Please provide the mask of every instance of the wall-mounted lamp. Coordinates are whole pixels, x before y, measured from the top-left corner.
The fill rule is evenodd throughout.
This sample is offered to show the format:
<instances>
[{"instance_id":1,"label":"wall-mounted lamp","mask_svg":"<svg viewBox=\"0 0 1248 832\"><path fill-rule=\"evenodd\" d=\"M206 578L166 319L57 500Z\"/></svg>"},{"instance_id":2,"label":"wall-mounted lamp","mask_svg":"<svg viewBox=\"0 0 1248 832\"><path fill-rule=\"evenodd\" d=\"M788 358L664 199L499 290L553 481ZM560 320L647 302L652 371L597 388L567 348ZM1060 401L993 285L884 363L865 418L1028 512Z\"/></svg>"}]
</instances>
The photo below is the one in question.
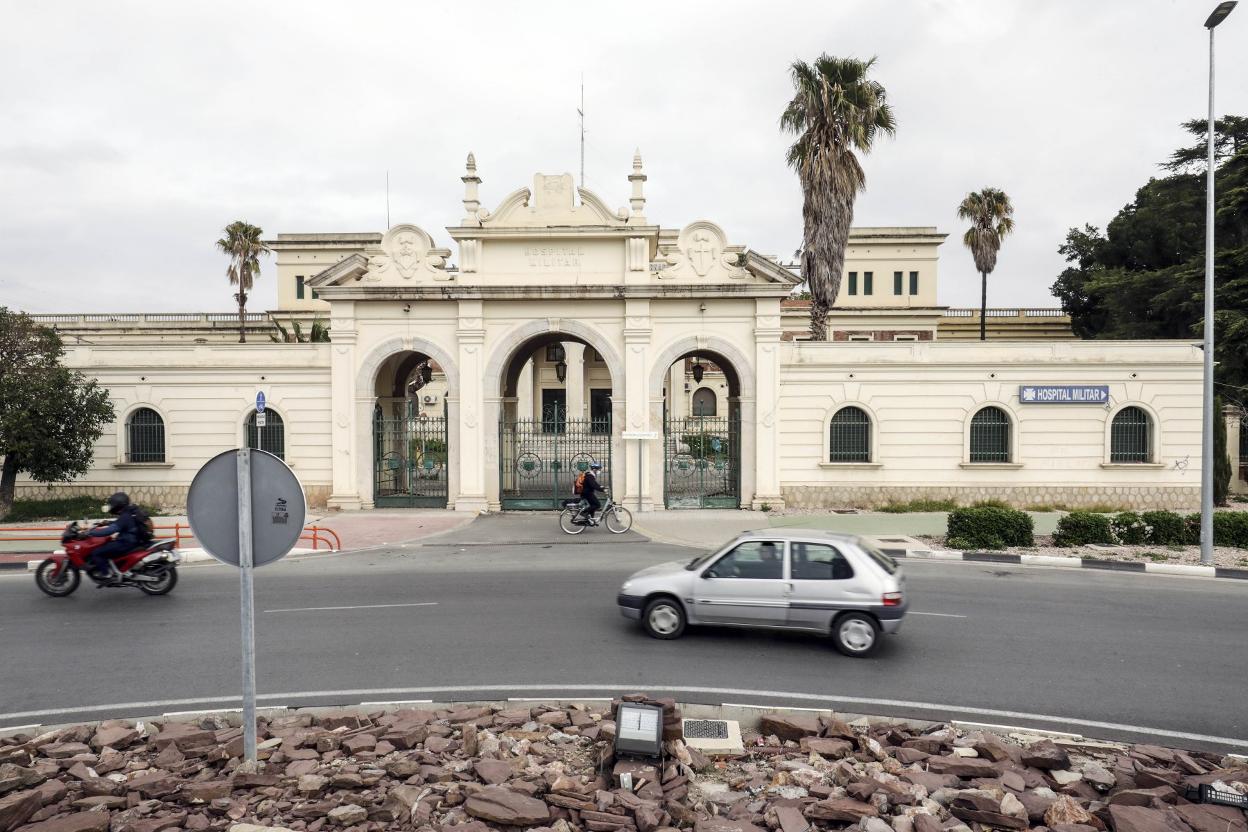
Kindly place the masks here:
<instances>
[{"instance_id":1,"label":"wall-mounted lamp","mask_svg":"<svg viewBox=\"0 0 1248 832\"><path fill-rule=\"evenodd\" d=\"M567 362L561 359L556 363L555 368L556 376L559 382L562 383L566 381L568 367Z\"/></svg>"},{"instance_id":2,"label":"wall-mounted lamp","mask_svg":"<svg viewBox=\"0 0 1248 832\"><path fill-rule=\"evenodd\" d=\"M704 377L705 369L697 356L695 356L695 362L691 369L692 369L692 374L695 382L700 383Z\"/></svg>"}]
</instances>

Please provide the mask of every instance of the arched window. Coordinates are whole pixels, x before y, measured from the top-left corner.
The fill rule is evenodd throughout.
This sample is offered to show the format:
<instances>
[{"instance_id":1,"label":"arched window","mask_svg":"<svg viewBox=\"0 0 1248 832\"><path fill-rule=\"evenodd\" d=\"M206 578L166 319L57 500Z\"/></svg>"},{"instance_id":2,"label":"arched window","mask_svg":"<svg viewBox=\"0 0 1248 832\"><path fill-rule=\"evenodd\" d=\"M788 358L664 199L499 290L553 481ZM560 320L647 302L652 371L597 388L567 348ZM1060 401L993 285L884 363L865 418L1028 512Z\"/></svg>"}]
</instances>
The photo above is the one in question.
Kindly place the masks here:
<instances>
[{"instance_id":1,"label":"arched window","mask_svg":"<svg viewBox=\"0 0 1248 832\"><path fill-rule=\"evenodd\" d=\"M831 419L829 429L829 462L870 462L871 448L871 426L870 419L865 411L857 407L849 406L838 411Z\"/></svg>"},{"instance_id":2,"label":"arched window","mask_svg":"<svg viewBox=\"0 0 1248 832\"><path fill-rule=\"evenodd\" d=\"M163 419L154 409L144 407L136 410L128 417L126 427L127 442L126 447L126 463L165 463L165 433Z\"/></svg>"},{"instance_id":3,"label":"arched window","mask_svg":"<svg viewBox=\"0 0 1248 832\"><path fill-rule=\"evenodd\" d=\"M978 411L971 419L969 442L969 462L976 463L1010 462L1010 451L1011 443L1010 432L1011 424L1008 416L1001 408L990 406Z\"/></svg>"},{"instance_id":4,"label":"arched window","mask_svg":"<svg viewBox=\"0 0 1248 832\"><path fill-rule=\"evenodd\" d=\"M696 390L692 398L692 416L698 416L713 417L717 415L717 398L715 392L709 388L703 387Z\"/></svg>"},{"instance_id":5,"label":"arched window","mask_svg":"<svg viewBox=\"0 0 1248 832\"><path fill-rule=\"evenodd\" d=\"M1130 406L1122 409L1114 417L1111 425L1110 446L1110 463L1152 463L1152 420L1146 411L1139 407Z\"/></svg>"},{"instance_id":6,"label":"arched window","mask_svg":"<svg viewBox=\"0 0 1248 832\"><path fill-rule=\"evenodd\" d=\"M248 447L262 450L284 459L285 446L284 441L284 424L281 416L275 411L271 409L265 409L265 423L263 427L257 428L257 413L253 410L246 421L246 438Z\"/></svg>"}]
</instances>

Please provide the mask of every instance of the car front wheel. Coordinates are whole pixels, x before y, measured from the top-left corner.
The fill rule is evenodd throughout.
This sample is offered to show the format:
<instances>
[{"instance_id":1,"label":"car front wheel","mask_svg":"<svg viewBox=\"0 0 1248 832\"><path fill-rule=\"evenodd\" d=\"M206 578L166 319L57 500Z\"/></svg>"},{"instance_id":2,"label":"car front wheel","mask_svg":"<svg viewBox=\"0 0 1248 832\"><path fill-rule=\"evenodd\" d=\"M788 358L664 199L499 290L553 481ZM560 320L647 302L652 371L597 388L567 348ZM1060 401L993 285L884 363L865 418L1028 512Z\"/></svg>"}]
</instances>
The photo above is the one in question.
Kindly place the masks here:
<instances>
[{"instance_id":1,"label":"car front wheel","mask_svg":"<svg viewBox=\"0 0 1248 832\"><path fill-rule=\"evenodd\" d=\"M848 656L858 658L870 656L877 650L880 642L880 630L875 620L866 613L847 613L837 620L833 628L833 637L838 650Z\"/></svg>"},{"instance_id":2,"label":"car front wheel","mask_svg":"<svg viewBox=\"0 0 1248 832\"><path fill-rule=\"evenodd\" d=\"M642 625L647 634L654 638L667 640L680 637L684 632L686 625L686 618L682 606L672 598L659 598L652 601L645 607L642 618Z\"/></svg>"}]
</instances>

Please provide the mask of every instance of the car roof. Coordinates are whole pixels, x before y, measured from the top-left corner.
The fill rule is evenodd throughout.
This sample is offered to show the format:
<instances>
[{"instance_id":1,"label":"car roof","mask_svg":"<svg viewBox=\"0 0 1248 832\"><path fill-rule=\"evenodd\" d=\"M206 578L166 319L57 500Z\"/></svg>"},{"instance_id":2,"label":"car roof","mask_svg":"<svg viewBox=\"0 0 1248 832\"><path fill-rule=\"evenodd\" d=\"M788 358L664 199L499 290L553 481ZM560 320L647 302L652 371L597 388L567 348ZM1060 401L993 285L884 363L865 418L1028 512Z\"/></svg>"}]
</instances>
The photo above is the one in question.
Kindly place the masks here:
<instances>
[{"instance_id":1,"label":"car roof","mask_svg":"<svg viewBox=\"0 0 1248 832\"><path fill-rule=\"evenodd\" d=\"M783 527L781 528L772 528L758 529L745 532L738 538L763 538L777 540L822 540L844 542L855 544L859 543L859 535L822 529L808 528Z\"/></svg>"}]
</instances>

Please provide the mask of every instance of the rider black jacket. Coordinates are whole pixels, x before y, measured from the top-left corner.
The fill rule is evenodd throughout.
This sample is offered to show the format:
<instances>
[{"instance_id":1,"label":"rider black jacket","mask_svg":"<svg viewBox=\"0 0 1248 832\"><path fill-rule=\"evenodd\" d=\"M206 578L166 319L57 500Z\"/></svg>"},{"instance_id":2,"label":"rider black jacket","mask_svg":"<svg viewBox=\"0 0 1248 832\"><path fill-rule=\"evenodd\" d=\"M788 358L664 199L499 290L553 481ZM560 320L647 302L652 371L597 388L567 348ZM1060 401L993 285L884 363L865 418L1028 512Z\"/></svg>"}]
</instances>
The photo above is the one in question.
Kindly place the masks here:
<instances>
[{"instance_id":1,"label":"rider black jacket","mask_svg":"<svg viewBox=\"0 0 1248 832\"><path fill-rule=\"evenodd\" d=\"M111 524L92 530L90 536L107 536L117 534L117 540L137 547L140 540L140 528L134 512L134 506L126 506L117 516L116 520Z\"/></svg>"}]
</instances>

